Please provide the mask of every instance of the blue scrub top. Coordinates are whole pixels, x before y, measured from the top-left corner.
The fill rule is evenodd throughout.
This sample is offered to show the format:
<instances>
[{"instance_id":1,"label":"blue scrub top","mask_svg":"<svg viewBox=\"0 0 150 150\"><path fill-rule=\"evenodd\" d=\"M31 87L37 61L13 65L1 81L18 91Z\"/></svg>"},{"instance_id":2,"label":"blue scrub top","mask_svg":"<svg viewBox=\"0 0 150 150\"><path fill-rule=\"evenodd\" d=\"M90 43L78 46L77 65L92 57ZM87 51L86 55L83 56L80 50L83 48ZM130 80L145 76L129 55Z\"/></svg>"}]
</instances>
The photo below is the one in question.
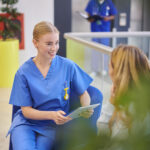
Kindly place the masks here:
<instances>
[{"instance_id":1,"label":"blue scrub top","mask_svg":"<svg viewBox=\"0 0 150 150\"><path fill-rule=\"evenodd\" d=\"M46 77L44 78L43 76L31 58L20 67L15 76L15 77L11 94L10 100L10 104L17 106L30 106L38 110L51 111L63 110L67 113L68 113L69 107L69 97L66 101L64 98L65 92L64 88L68 88L67 93L69 94L72 89L78 95L79 95L83 94L86 89L90 86L88 85L92 82L92 78L87 75L79 66L72 61L66 58L61 57L56 55L52 62ZM55 122L51 120L36 120L26 119L23 115L21 109L15 114L10 130L9 129L9 134L16 126L24 124L29 125L37 132L41 134L47 135L49 134L47 131L48 129L56 126Z\"/></svg>"},{"instance_id":2,"label":"blue scrub top","mask_svg":"<svg viewBox=\"0 0 150 150\"><path fill-rule=\"evenodd\" d=\"M99 0L90 0L85 10L87 13L91 15L91 16L96 14L104 17L107 16L116 15L117 13L117 11L114 5L111 0L103 0L105 1L101 4L100 5ZM102 20L100 21L92 22L91 25L91 31L94 32L109 32L110 30L111 25L111 21L106 21Z\"/></svg>"}]
</instances>

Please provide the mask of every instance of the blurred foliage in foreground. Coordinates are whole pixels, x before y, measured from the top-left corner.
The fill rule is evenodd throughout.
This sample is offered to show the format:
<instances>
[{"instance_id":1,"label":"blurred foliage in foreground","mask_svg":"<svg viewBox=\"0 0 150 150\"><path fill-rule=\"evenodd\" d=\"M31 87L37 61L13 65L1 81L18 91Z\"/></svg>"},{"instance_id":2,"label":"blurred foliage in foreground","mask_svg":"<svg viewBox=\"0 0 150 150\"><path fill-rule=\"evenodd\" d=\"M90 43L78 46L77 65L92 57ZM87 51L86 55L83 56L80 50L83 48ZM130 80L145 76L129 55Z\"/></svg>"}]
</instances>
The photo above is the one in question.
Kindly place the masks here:
<instances>
[{"instance_id":1,"label":"blurred foliage in foreground","mask_svg":"<svg viewBox=\"0 0 150 150\"><path fill-rule=\"evenodd\" d=\"M87 125L89 124L81 121L78 121L79 124L74 124L74 126L70 132L68 128L68 134L66 131L66 136L64 135L65 142L64 146L65 144L64 150L149 150L150 148L150 79L141 78L139 87L134 87L130 88L128 92L118 100L119 105L124 109L129 111L132 119L132 125L130 131L129 129L129 134L126 138L122 139L118 137L113 138L108 134L101 134L98 136L96 136L92 129Z\"/></svg>"}]
</instances>

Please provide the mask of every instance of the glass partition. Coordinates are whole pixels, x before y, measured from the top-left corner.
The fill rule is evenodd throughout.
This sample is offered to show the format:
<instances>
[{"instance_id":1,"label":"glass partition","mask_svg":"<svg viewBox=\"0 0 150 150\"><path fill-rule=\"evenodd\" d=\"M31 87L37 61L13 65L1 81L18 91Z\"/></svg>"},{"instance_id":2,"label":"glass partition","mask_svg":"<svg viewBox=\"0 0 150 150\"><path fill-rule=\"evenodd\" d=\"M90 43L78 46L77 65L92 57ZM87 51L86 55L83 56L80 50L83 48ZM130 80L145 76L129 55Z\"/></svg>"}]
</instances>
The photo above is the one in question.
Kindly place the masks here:
<instances>
[{"instance_id":1,"label":"glass partition","mask_svg":"<svg viewBox=\"0 0 150 150\"><path fill-rule=\"evenodd\" d=\"M66 36L67 42L67 57L75 62L86 72L94 79L92 85L98 88L103 92L104 98L104 103L108 101L110 96L111 81L109 76L108 69L109 59L111 52L117 45L124 44L132 45L137 47L141 49L148 57L149 59L150 55L150 33L146 34L146 36L145 36L141 33L134 34L127 32L122 34L116 35L110 33L110 35L105 37L103 34L103 38L99 32L100 36L96 35L97 36L92 36L95 34L91 33L90 35L86 36L86 34L84 33L78 35L77 32L74 36L73 33L70 33L70 38L68 33L67 38ZM98 43L97 41L101 42L102 40L102 43L109 42L109 46L106 46L103 44Z\"/></svg>"}]
</instances>

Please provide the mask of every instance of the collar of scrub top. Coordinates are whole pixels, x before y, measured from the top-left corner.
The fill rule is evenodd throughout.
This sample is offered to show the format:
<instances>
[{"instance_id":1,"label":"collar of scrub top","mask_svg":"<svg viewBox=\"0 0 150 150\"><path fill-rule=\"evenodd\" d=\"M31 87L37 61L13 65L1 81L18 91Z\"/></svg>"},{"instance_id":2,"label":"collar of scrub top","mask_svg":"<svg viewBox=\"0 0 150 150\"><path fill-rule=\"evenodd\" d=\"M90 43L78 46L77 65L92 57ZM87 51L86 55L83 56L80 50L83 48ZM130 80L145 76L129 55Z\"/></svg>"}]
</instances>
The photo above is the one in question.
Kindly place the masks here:
<instances>
[{"instance_id":1,"label":"collar of scrub top","mask_svg":"<svg viewBox=\"0 0 150 150\"><path fill-rule=\"evenodd\" d=\"M106 0L99 0L99 3L101 4Z\"/></svg>"},{"instance_id":2,"label":"collar of scrub top","mask_svg":"<svg viewBox=\"0 0 150 150\"><path fill-rule=\"evenodd\" d=\"M37 72L38 70L39 75L40 73L41 78L45 80L50 76L51 76L51 73L55 70L56 66L55 67L56 63L57 59L56 61L57 57L57 54L52 60L51 65L46 76L47 77L43 77L42 73L40 71L37 67L33 60L34 57L32 57L30 58L30 62L32 62L32 64L36 70Z\"/></svg>"}]
</instances>

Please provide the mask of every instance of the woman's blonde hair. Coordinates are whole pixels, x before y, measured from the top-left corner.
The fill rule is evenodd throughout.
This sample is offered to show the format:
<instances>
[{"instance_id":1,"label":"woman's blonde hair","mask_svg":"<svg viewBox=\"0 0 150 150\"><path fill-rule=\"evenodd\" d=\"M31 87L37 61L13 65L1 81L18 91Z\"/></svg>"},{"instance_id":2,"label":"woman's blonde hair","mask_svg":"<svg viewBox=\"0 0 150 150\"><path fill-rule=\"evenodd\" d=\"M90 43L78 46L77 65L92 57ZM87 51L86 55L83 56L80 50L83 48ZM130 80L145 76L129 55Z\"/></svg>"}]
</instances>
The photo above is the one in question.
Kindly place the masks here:
<instances>
[{"instance_id":1,"label":"woman's blonde hair","mask_svg":"<svg viewBox=\"0 0 150 150\"><path fill-rule=\"evenodd\" d=\"M33 39L38 40L39 40L40 37L45 34L50 33L58 33L59 35L59 32L57 28L49 22L43 21L41 22L39 22L39 23L35 25L33 32Z\"/></svg>"},{"instance_id":2,"label":"woman's blonde hair","mask_svg":"<svg viewBox=\"0 0 150 150\"><path fill-rule=\"evenodd\" d=\"M141 50L134 46L122 45L117 46L112 52L110 59L111 67L112 65L113 78L114 92L110 99L110 102L115 106L115 110L113 118L117 115L117 112L121 111L119 109L119 107L117 101L122 94L126 93L130 86L134 85L138 86L139 79L141 75L146 75L150 73L150 68L149 63L147 57L143 54ZM111 119L113 120L115 119Z\"/></svg>"},{"instance_id":3,"label":"woman's blonde hair","mask_svg":"<svg viewBox=\"0 0 150 150\"><path fill-rule=\"evenodd\" d=\"M125 91L127 90L130 84L138 84L139 77L141 74L145 74L145 75L150 72L150 68L147 57L143 54L141 50L134 46L123 45L119 45L118 47L114 49L111 55L110 61L113 71L114 76L113 83L115 87L114 93L114 97L119 96ZM110 101L114 104L115 104L115 100L112 96L111 98L112 100Z\"/></svg>"}]
</instances>

